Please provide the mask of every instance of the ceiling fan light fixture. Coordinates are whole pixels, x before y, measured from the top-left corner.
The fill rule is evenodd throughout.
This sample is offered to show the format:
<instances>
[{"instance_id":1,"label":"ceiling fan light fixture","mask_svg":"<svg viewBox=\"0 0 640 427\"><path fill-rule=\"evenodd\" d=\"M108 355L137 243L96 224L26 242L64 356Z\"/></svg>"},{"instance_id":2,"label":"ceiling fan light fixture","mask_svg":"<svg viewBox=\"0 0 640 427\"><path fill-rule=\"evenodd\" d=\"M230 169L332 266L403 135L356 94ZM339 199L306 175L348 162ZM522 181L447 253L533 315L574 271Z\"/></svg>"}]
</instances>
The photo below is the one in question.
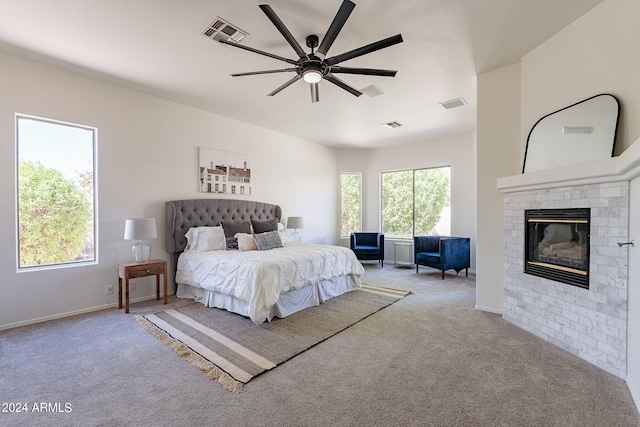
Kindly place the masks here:
<instances>
[{"instance_id":1,"label":"ceiling fan light fixture","mask_svg":"<svg viewBox=\"0 0 640 427\"><path fill-rule=\"evenodd\" d=\"M314 69L310 69L303 72L303 78L305 82L310 83L319 83L322 78L322 73L318 70Z\"/></svg>"}]
</instances>

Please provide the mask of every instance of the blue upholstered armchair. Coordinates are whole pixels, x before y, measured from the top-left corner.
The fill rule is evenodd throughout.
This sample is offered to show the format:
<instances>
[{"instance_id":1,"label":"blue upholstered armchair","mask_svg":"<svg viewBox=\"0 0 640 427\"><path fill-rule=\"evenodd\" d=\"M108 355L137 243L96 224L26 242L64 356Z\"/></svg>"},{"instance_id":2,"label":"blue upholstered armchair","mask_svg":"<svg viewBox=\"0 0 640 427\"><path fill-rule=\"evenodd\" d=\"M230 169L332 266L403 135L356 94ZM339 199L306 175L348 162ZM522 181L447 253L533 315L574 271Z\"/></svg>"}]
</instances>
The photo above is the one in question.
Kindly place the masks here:
<instances>
[{"instance_id":1,"label":"blue upholstered armchair","mask_svg":"<svg viewBox=\"0 0 640 427\"><path fill-rule=\"evenodd\" d=\"M455 269L457 274L463 269L465 269L465 274L468 278L468 269L470 266L470 238L438 236L416 236L414 239L414 249L416 269L416 273L418 273L418 266L421 265L438 269L442 271L442 279L444 279L444 272L449 269Z\"/></svg>"},{"instance_id":2,"label":"blue upholstered armchair","mask_svg":"<svg viewBox=\"0 0 640 427\"><path fill-rule=\"evenodd\" d=\"M384 262L384 234L372 232L357 232L350 235L350 247L355 254L358 260L376 260L380 262L382 267Z\"/></svg>"}]
</instances>

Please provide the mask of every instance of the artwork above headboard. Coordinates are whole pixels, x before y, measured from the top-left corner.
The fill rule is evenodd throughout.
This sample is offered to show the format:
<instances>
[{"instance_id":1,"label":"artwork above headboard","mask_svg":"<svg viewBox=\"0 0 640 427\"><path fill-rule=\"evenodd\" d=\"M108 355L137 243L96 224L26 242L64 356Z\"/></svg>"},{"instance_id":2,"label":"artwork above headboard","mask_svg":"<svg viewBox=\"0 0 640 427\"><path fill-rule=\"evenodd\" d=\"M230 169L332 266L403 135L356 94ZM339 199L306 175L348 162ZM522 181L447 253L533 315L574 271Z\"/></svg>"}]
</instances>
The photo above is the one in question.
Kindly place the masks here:
<instances>
[{"instance_id":1,"label":"artwork above headboard","mask_svg":"<svg viewBox=\"0 0 640 427\"><path fill-rule=\"evenodd\" d=\"M185 234L191 227L210 226L217 226L223 222L241 223L252 220L259 221L265 221L275 219L279 222L282 217L282 211L279 205L242 200L224 199L192 199L166 202L166 211L167 219L166 224L167 252L174 254L180 253L185 249L187 242Z\"/></svg>"}]
</instances>

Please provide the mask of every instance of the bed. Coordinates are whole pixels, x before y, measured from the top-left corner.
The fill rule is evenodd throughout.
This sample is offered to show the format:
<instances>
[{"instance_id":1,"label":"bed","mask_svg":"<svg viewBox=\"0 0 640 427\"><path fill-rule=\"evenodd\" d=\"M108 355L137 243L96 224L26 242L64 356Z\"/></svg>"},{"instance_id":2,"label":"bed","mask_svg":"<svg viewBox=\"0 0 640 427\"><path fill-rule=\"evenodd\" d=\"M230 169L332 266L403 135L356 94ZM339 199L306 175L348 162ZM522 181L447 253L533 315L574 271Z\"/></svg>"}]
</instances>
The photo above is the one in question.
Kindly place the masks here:
<instances>
[{"instance_id":1,"label":"bed","mask_svg":"<svg viewBox=\"0 0 640 427\"><path fill-rule=\"evenodd\" d=\"M359 287L364 269L351 250L347 247L290 242L283 236L281 224L282 211L279 205L242 200L220 199L191 199L166 202L167 224L167 250L173 257L178 297L194 299L208 307L224 309L249 318L256 324L287 316L305 308L317 305ZM222 246L219 241L222 223L225 242ZM251 224L251 233L246 233L246 224Z\"/></svg>"}]
</instances>

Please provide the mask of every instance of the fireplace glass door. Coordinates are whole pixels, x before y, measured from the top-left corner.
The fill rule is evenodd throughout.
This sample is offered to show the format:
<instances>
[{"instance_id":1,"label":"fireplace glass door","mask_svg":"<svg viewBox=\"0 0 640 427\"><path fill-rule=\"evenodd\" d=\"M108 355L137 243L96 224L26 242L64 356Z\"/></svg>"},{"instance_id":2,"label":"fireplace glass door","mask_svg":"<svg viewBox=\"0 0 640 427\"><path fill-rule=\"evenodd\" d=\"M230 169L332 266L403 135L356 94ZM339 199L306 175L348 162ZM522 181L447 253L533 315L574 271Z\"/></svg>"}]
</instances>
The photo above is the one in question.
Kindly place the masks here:
<instances>
[{"instance_id":1,"label":"fireplace glass door","mask_svg":"<svg viewBox=\"0 0 640 427\"><path fill-rule=\"evenodd\" d=\"M585 288L589 288L589 261L590 209L586 208L578 209L549 209L529 210L525 211L525 273Z\"/></svg>"}]
</instances>

